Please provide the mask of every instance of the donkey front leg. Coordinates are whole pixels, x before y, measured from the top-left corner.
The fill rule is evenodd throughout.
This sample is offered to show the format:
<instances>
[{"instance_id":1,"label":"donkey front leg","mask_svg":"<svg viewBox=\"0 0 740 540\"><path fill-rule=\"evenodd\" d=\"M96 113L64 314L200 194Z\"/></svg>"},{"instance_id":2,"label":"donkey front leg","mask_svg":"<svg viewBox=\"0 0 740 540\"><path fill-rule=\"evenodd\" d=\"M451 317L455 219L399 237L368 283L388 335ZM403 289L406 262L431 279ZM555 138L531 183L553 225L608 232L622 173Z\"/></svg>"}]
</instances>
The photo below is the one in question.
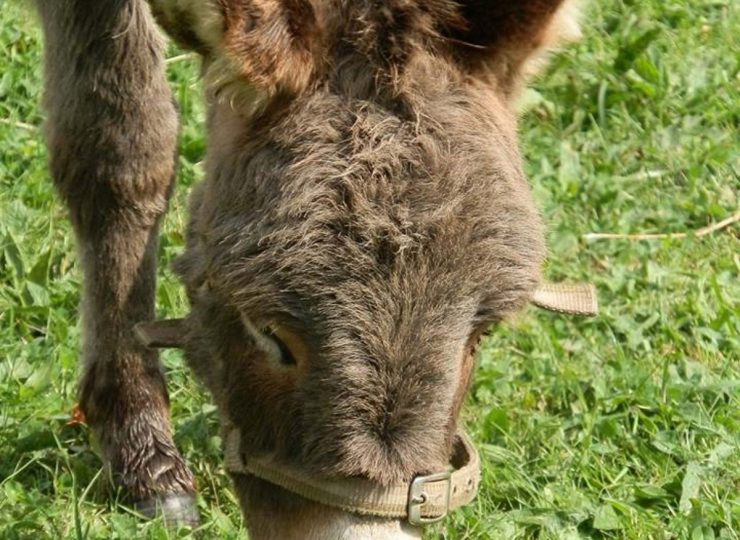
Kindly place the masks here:
<instances>
[{"instance_id":1,"label":"donkey front leg","mask_svg":"<svg viewBox=\"0 0 740 540\"><path fill-rule=\"evenodd\" d=\"M153 319L157 233L160 218L166 209L173 179L177 118L165 77L161 42L144 0L37 0L45 37L45 104L48 115L47 138L53 179L70 212L84 269L84 370L80 387L80 405L100 444L106 462L116 481L141 512L150 516L161 510L171 522L197 523L193 478L172 440L165 382L156 353L138 345L132 333L134 324Z\"/></svg>"}]
</instances>

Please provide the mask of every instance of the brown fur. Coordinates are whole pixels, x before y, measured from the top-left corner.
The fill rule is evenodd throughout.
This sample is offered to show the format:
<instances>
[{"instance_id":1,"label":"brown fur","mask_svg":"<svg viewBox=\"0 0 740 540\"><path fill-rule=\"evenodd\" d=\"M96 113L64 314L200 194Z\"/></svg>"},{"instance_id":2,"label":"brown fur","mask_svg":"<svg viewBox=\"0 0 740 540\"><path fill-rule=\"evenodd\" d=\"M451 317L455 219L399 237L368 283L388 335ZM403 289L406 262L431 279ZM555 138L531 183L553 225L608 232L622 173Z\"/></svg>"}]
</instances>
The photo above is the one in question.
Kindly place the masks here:
<instances>
[{"instance_id":1,"label":"brown fur","mask_svg":"<svg viewBox=\"0 0 740 540\"><path fill-rule=\"evenodd\" d=\"M153 319L156 238L159 220L167 207L174 170L176 116L162 72L161 40L152 29L151 19L142 3L120 0L102 3L77 1L38 0L46 41L46 85L47 135L53 180L70 210L84 270L84 370L80 388L81 407L99 439L104 456L119 484L137 501L165 491L193 491L193 480L171 439L165 383L155 353L138 345L130 329L136 322Z\"/></svg>"},{"instance_id":2,"label":"brown fur","mask_svg":"<svg viewBox=\"0 0 740 540\"><path fill-rule=\"evenodd\" d=\"M207 179L193 194L187 249L176 265L192 301L185 347L190 364L212 393L222 415L242 428L244 452L273 451L317 475L366 477L385 484L446 467L457 416L472 369L472 351L477 338L490 325L525 306L537 285L544 251L542 230L521 167L512 101L539 47L552 41L560 0L505 2L427 0L152 0L155 16L180 42L202 53L209 101ZM158 47L135 0L112 3L137 15L100 37L117 56L126 53L131 62L103 64L102 52L90 56L92 82L81 72L68 80L47 66L53 173L74 214L88 276L89 319L106 322L87 326L91 372L84 385L89 411L100 411L96 422L115 433L137 420L137 406L159 411L145 433L166 433L166 399L154 358L130 344L128 325L151 316L153 234L169 193L174 139L172 111L162 81ZM283 365L254 338L254 329L277 328L298 339L306 353ZM47 41L78 43L89 22L61 29L45 17ZM116 81L113 107L83 94L100 77ZM258 510L250 494L271 488L255 480L236 478L246 513ZM84 64L82 46L68 50L60 69ZM65 145L92 127L99 132L85 148ZM120 404L104 406L100 389L114 388ZM77 7L57 8L41 1L42 13L75 12ZM135 360L104 361L109 355L125 353ZM134 378L143 395L123 390ZM112 122L119 120L131 139L121 137ZM135 470L145 484L147 470Z\"/></svg>"}]
</instances>

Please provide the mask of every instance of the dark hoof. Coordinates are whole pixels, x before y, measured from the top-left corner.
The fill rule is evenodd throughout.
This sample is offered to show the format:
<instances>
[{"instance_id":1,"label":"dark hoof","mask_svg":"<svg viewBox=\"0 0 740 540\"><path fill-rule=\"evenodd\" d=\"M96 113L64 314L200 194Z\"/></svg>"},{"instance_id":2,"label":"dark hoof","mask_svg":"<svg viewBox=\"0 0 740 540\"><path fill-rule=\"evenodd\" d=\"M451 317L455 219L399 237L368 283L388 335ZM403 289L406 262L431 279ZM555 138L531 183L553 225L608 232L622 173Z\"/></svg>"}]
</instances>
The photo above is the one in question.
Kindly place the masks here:
<instances>
[{"instance_id":1,"label":"dark hoof","mask_svg":"<svg viewBox=\"0 0 740 540\"><path fill-rule=\"evenodd\" d=\"M163 517L168 526L187 526L194 527L198 526L200 522L195 495L191 493L178 492L174 493L167 493L160 495L135 503L134 508L137 512L150 519L161 516Z\"/></svg>"}]
</instances>

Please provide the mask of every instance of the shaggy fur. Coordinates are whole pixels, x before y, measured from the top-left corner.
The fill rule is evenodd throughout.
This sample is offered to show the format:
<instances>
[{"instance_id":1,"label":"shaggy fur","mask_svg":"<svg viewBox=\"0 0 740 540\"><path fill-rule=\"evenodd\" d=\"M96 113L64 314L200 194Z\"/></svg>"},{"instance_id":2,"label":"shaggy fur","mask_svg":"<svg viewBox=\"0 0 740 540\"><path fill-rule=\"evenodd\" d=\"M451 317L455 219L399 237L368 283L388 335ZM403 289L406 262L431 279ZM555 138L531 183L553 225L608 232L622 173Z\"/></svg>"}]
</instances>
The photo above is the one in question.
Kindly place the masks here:
<instances>
[{"instance_id":1,"label":"shaggy fur","mask_svg":"<svg viewBox=\"0 0 740 540\"><path fill-rule=\"evenodd\" d=\"M228 416L243 428L245 451L275 451L319 474L369 477L380 482L396 481L445 466L463 388L469 375L471 339L485 327L524 306L537 284L543 251L542 233L520 165L507 77L504 91L467 62L456 61L463 36L493 49L499 43L468 20L469 10L455 11L453 2L393 0L385 2L339 2L313 6L323 23L320 42L333 44L323 52L308 88L274 100L281 106L254 117L217 101L211 108L210 125L218 140L210 149L207 184L194 195L189 247L177 265L194 301L188 355L197 371L202 373ZM251 342L240 321L245 316L259 327L284 326L303 338L311 352L307 365L278 371ZM524 20L518 32L535 40L544 31L557 5L539 5L510 16ZM514 41L500 45L512 72ZM307 33L293 35L298 44Z\"/></svg>"},{"instance_id":2,"label":"shaggy fur","mask_svg":"<svg viewBox=\"0 0 740 540\"><path fill-rule=\"evenodd\" d=\"M499 1L458 0L151 0L155 16L175 38L203 55L206 92L209 100L207 178L193 193L187 249L176 265L193 303L184 343L190 364L209 389L223 416L241 428L244 452L273 452L319 476L362 476L385 484L445 468L478 337L493 323L524 307L538 283L544 237L521 167L512 102L533 58L558 35L560 0ZM41 1L48 42L56 49L69 40L62 61L47 68L54 177L72 209L85 259L91 320L114 321L103 328L88 324L87 340L96 344L90 366L106 366L82 387L108 388L111 375L131 363L102 361L128 343L131 316L150 317L153 232L166 200L172 163L172 111L163 88L158 45L136 0L117 0L94 20L111 21L112 27L102 32L89 21L59 27L59 14L82 16L81 1L58 6ZM256 480L238 477L235 484L247 514L277 515L291 496ZM101 398L87 399L87 410L104 411L95 422L114 432L136 420L112 411L131 411L138 398L122 392L111 409L98 409ZM115 384L159 379L155 368L144 371L125 368ZM77 34L99 35L101 43L129 62L111 62ZM103 135L85 148L63 146L91 127ZM138 406L166 410L160 382L153 400ZM125 306L107 305L112 291L130 300ZM156 366L147 352L134 351L140 365ZM109 89L114 102L89 100ZM159 416L143 433L161 433ZM273 490L273 495L257 502L255 493ZM133 471L147 483L150 468ZM142 279L143 293L126 286ZM281 364L278 350L294 352ZM277 336L290 336L279 348Z\"/></svg>"},{"instance_id":3,"label":"shaggy fur","mask_svg":"<svg viewBox=\"0 0 740 540\"><path fill-rule=\"evenodd\" d=\"M233 306L235 324L239 311L264 327L271 323L289 326L311 345L310 364L297 388L272 387L269 364L223 358L224 376L235 388L226 391L234 397L229 417L255 420L246 428L248 446L263 450L278 446L329 473L368 476L387 482L445 463L448 455L450 416L467 340L478 328L523 306L536 285L542 252L541 230L519 167L513 138L513 123L492 92L479 88L466 89L438 76L444 65L422 65L412 78L432 95L411 97L426 104L424 109L400 99L397 109L414 115L404 118L368 100L335 92L345 81L335 80L293 105L294 109L257 140L247 129L236 136L248 143L212 160L208 184L194 197L192 243L178 265L191 290L206 282L211 285L194 295L194 313L202 302ZM193 329L213 327L215 337L226 324L209 317ZM246 335L237 334L235 346L244 349ZM215 355L208 353L209 371ZM280 410L295 411L288 418ZM234 370L246 370L236 378Z\"/></svg>"}]
</instances>

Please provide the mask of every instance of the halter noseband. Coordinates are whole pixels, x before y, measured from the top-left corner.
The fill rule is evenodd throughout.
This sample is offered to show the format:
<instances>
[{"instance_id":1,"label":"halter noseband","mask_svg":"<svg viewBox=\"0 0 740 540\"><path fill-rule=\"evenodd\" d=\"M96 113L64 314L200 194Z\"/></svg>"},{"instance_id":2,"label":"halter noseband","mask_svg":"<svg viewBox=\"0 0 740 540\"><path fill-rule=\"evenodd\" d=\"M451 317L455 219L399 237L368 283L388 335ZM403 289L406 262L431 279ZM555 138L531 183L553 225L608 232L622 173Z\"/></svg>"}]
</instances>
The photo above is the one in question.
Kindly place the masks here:
<instances>
[{"instance_id":1,"label":"halter noseband","mask_svg":"<svg viewBox=\"0 0 740 540\"><path fill-rule=\"evenodd\" d=\"M452 511L471 502L477 494L480 478L480 458L468 435L461 431L456 436L452 458L448 469L434 474L416 476L409 482L387 485L360 478L316 478L289 464L281 462L271 455L249 456L241 451L241 432L230 423L225 426L225 469L232 473L252 475L311 501L351 513L390 519L406 519L411 525L421 526L442 520Z\"/></svg>"}]
</instances>

